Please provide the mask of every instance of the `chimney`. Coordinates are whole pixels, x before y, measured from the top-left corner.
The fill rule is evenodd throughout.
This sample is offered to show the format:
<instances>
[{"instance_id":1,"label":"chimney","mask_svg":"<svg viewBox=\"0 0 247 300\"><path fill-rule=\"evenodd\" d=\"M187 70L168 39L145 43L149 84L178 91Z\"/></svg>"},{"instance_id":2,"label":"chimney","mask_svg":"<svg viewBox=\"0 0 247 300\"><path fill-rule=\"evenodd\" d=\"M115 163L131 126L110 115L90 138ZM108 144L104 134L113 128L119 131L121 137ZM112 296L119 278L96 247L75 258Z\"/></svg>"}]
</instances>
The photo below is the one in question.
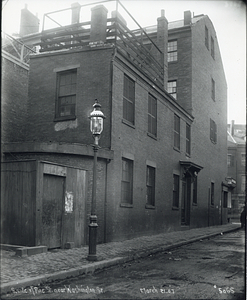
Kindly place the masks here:
<instances>
[{"instance_id":1,"label":"chimney","mask_svg":"<svg viewBox=\"0 0 247 300\"><path fill-rule=\"evenodd\" d=\"M191 11L185 11L184 14L184 25L190 25L191 23Z\"/></svg>"},{"instance_id":2,"label":"chimney","mask_svg":"<svg viewBox=\"0 0 247 300\"><path fill-rule=\"evenodd\" d=\"M158 60L163 64L164 70L164 87L165 91L167 89L168 73L167 50L168 52L168 22L165 16L165 12L162 8L161 13L161 17L157 18L157 45L158 47L162 52L163 53L161 58L158 57Z\"/></svg>"},{"instance_id":3,"label":"chimney","mask_svg":"<svg viewBox=\"0 0 247 300\"><path fill-rule=\"evenodd\" d=\"M76 3L72 3L71 6L71 13L72 11L71 20L71 24L74 24L79 23L80 19L80 11L81 7L79 3L77 1Z\"/></svg>"},{"instance_id":4,"label":"chimney","mask_svg":"<svg viewBox=\"0 0 247 300\"><path fill-rule=\"evenodd\" d=\"M106 40L107 17L107 14L108 10L102 5L97 5L91 9L91 21L90 38L90 42L105 42Z\"/></svg>"},{"instance_id":5,"label":"chimney","mask_svg":"<svg viewBox=\"0 0 247 300\"><path fill-rule=\"evenodd\" d=\"M231 121L230 129L230 133L233 137L234 135L234 120Z\"/></svg>"},{"instance_id":6,"label":"chimney","mask_svg":"<svg viewBox=\"0 0 247 300\"><path fill-rule=\"evenodd\" d=\"M27 8L27 4L25 4L25 8L21 10L21 14L20 29L19 35L22 37L27 35L29 34L38 33L39 31L39 22L40 24L38 17L31 13Z\"/></svg>"}]
</instances>

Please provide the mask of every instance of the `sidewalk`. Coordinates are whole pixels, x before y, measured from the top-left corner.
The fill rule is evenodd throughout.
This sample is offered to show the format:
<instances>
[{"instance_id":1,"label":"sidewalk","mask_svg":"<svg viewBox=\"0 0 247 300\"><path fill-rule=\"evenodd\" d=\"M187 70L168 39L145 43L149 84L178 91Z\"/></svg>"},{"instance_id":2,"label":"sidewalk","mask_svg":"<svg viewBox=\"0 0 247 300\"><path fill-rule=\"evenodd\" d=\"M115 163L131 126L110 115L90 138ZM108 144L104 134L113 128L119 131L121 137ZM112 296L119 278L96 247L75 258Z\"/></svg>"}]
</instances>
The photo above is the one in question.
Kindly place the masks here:
<instances>
[{"instance_id":1,"label":"sidewalk","mask_svg":"<svg viewBox=\"0 0 247 300\"><path fill-rule=\"evenodd\" d=\"M88 246L71 249L60 249L26 257L17 257L14 252L1 250L1 294L11 291L11 288L20 288L30 286L37 286L38 284L50 282L57 279L63 279L67 277L90 273L103 268L122 263L157 252L170 249L186 244L224 233L236 230L241 227L239 223L186 230L136 238L120 242L113 242L105 244L101 244L97 245L97 250L98 262L91 262L87 261L88 250Z\"/></svg>"}]
</instances>

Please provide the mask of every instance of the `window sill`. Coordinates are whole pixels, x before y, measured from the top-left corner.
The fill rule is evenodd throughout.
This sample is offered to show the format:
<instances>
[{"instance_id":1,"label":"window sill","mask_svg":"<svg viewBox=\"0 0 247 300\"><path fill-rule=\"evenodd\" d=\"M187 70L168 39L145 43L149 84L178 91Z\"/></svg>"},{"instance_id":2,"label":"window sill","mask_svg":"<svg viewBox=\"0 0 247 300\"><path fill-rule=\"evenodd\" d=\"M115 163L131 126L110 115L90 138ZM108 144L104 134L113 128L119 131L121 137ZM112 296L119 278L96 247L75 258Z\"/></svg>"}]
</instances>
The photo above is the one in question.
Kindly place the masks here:
<instances>
[{"instance_id":1,"label":"window sill","mask_svg":"<svg viewBox=\"0 0 247 300\"><path fill-rule=\"evenodd\" d=\"M145 207L147 209L155 209L155 206L148 204L146 204Z\"/></svg>"},{"instance_id":2,"label":"window sill","mask_svg":"<svg viewBox=\"0 0 247 300\"><path fill-rule=\"evenodd\" d=\"M174 150L180 153L180 149L176 147L173 147Z\"/></svg>"},{"instance_id":3,"label":"window sill","mask_svg":"<svg viewBox=\"0 0 247 300\"><path fill-rule=\"evenodd\" d=\"M127 203L121 203L120 206L121 207L133 208L133 204Z\"/></svg>"},{"instance_id":4,"label":"window sill","mask_svg":"<svg viewBox=\"0 0 247 300\"><path fill-rule=\"evenodd\" d=\"M197 203L192 203L192 206L197 206Z\"/></svg>"},{"instance_id":5,"label":"window sill","mask_svg":"<svg viewBox=\"0 0 247 300\"><path fill-rule=\"evenodd\" d=\"M169 61L168 64L173 64L178 62L178 60L174 61Z\"/></svg>"},{"instance_id":6,"label":"window sill","mask_svg":"<svg viewBox=\"0 0 247 300\"><path fill-rule=\"evenodd\" d=\"M56 117L54 118L54 122L59 122L66 121L75 120L76 118L76 116L67 116L65 117Z\"/></svg>"},{"instance_id":7,"label":"window sill","mask_svg":"<svg viewBox=\"0 0 247 300\"><path fill-rule=\"evenodd\" d=\"M122 119L122 123L130 127L135 129L135 125L128 121L124 119Z\"/></svg>"},{"instance_id":8,"label":"window sill","mask_svg":"<svg viewBox=\"0 0 247 300\"><path fill-rule=\"evenodd\" d=\"M173 205L172 210L174 210L178 211L179 209L179 207L174 207Z\"/></svg>"},{"instance_id":9,"label":"window sill","mask_svg":"<svg viewBox=\"0 0 247 300\"><path fill-rule=\"evenodd\" d=\"M157 140L157 137L154 135L148 132L147 135L155 140Z\"/></svg>"}]
</instances>

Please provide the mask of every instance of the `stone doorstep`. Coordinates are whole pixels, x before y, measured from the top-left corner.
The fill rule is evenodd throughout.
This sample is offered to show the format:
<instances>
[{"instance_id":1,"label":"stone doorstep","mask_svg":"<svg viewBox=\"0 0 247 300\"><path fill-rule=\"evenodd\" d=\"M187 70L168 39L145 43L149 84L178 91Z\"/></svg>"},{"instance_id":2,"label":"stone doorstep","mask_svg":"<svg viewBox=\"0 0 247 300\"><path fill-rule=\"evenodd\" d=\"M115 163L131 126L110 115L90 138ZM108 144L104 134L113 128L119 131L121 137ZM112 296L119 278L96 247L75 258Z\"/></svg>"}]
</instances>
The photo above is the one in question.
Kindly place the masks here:
<instances>
[{"instance_id":1,"label":"stone doorstep","mask_svg":"<svg viewBox=\"0 0 247 300\"><path fill-rule=\"evenodd\" d=\"M23 246L21 247L16 249L15 252L16 252L16 256L21 256L21 257L25 256L29 256L42 253L46 253L47 251L47 246L41 246L27 247L23 247Z\"/></svg>"}]
</instances>

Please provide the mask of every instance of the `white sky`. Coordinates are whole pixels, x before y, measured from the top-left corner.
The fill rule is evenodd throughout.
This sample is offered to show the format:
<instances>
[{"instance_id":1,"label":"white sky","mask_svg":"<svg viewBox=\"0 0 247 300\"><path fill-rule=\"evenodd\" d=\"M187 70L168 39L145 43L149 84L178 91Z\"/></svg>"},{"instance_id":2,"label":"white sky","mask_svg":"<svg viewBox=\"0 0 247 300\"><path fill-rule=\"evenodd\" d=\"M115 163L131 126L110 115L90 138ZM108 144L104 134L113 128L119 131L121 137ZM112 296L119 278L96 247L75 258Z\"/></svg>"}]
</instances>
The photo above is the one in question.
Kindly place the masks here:
<instances>
[{"instance_id":1,"label":"white sky","mask_svg":"<svg viewBox=\"0 0 247 300\"><path fill-rule=\"evenodd\" d=\"M189 10L196 15L203 14L209 16L215 28L218 40L222 58L228 87L228 124L232 119L237 124L246 124L246 7L243 1L233 0L234 1L212 0L196 0L192 1L182 0L120 0L121 2L141 26L144 27L157 24L157 19L161 14L161 9L165 9L165 15L169 22L183 19L184 11ZM37 13L41 23L40 30L42 29L43 14L46 13L70 7L72 3L77 2L81 5L88 3L93 3L99 0L2 0L2 30L10 34L19 33L20 19L20 13L27 3L28 10L35 14Z\"/></svg>"}]
</instances>

